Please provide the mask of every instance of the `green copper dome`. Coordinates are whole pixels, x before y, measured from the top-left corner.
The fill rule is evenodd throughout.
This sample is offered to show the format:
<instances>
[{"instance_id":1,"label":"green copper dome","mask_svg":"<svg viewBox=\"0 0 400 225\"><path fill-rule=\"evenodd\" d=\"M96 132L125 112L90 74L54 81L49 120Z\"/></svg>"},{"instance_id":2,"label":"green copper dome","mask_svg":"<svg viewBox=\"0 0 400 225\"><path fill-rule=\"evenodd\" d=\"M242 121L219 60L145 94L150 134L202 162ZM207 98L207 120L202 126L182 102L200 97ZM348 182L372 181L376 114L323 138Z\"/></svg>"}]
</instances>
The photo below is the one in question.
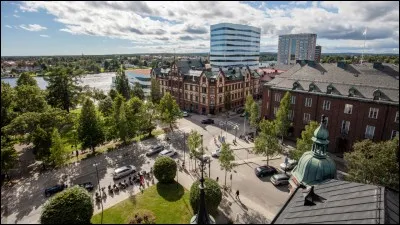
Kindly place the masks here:
<instances>
[{"instance_id":1,"label":"green copper dome","mask_svg":"<svg viewBox=\"0 0 400 225\"><path fill-rule=\"evenodd\" d=\"M312 137L313 143L311 151L305 152L300 159L297 165L292 172L292 176L300 183L307 185L312 185L323 181L329 179L334 179L336 176L336 165L334 161L326 154L329 142L328 138L330 134L326 128L326 122L325 117L323 114L320 125L314 132L314 137Z\"/></svg>"}]
</instances>

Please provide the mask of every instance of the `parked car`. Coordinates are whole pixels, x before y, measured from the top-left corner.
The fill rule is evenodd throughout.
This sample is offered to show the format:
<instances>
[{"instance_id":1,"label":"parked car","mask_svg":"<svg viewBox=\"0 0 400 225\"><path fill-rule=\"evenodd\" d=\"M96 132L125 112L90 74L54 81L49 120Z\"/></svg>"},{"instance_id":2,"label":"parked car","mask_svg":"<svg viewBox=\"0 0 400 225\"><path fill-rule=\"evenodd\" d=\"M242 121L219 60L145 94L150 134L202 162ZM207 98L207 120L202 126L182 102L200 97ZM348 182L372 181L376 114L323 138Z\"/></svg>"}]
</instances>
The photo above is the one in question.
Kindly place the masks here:
<instances>
[{"instance_id":1,"label":"parked car","mask_svg":"<svg viewBox=\"0 0 400 225\"><path fill-rule=\"evenodd\" d=\"M67 185L63 184L59 184L55 185L46 189L45 190L45 196L48 197L52 195L62 191L66 188L67 188Z\"/></svg>"},{"instance_id":2,"label":"parked car","mask_svg":"<svg viewBox=\"0 0 400 225\"><path fill-rule=\"evenodd\" d=\"M216 157L217 159L220 155L220 151L222 150L218 149L216 151L212 152L212 157Z\"/></svg>"},{"instance_id":3,"label":"parked car","mask_svg":"<svg viewBox=\"0 0 400 225\"><path fill-rule=\"evenodd\" d=\"M244 112L239 116L241 117L245 117L246 116L246 112Z\"/></svg>"},{"instance_id":4,"label":"parked car","mask_svg":"<svg viewBox=\"0 0 400 225\"><path fill-rule=\"evenodd\" d=\"M289 179L290 177L286 174L277 174L273 175L270 179L271 183L275 185L276 186L283 184L287 184L289 183Z\"/></svg>"},{"instance_id":5,"label":"parked car","mask_svg":"<svg viewBox=\"0 0 400 225\"><path fill-rule=\"evenodd\" d=\"M171 157L177 154L178 153L172 150L164 150L160 152L159 155L160 156L167 156Z\"/></svg>"},{"instance_id":6,"label":"parked car","mask_svg":"<svg viewBox=\"0 0 400 225\"><path fill-rule=\"evenodd\" d=\"M245 109L244 108L241 108L237 109L236 113L239 114L241 114L245 112Z\"/></svg>"},{"instance_id":7,"label":"parked car","mask_svg":"<svg viewBox=\"0 0 400 225\"><path fill-rule=\"evenodd\" d=\"M255 172L256 176L260 178L261 177L263 177L273 175L279 172L274 167L265 165L266 166L262 166L255 168Z\"/></svg>"},{"instance_id":8,"label":"parked car","mask_svg":"<svg viewBox=\"0 0 400 225\"><path fill-rule=\"evenodd\" d=\"M189 115L189 113L185 111L181 112L183 113L183 117L188 117Z\"/></svg>"},{"instance_id":9,"label":"parked car","mask_svg":"<svg viewBox=\"0 0 400 225\"><path fill-rule=\"evenodd\" d=\"M286 171L289 170L293 169L297 164L297 161L295 160L289 159L291 160L288 160L287 166L284 162L280 164L280 168L285 171L286 168Z\"/></svg>"},{"instance_id":10,"label":"parked car","mask_svg":"<svg viewBox=\"0 0 400 225\"><path fill-rule=\"evenodd\" d=\"M196 157L197 159L205 163L208 163L211 159L210 155L204 154L198 157Z\"/></svg>"},{"instance_id":11,"label":"parked car","mask_svg":"<svg viewBox=\"0 0 400 225\"><path fill-rule=\"evenodd\" d=\"M214 124L214 120L212 119L205 119L200 122L203 124Z\"/></svg>"},{"instance_id":12,"label":"parked car","mask_svg":"<svg viewBox=\"0 0 400 225\"><path fill-rule=\"evenodd\" d=\"M94 186L91 182L87 182L83 183L77 185L86 189L86 190L90 192L91 191L93 190Z\"/></svg>"},{"instance_id":13,"label":"parked car","mask_svg":"<svg viewBox=\"0 0 400 225\"><path fill-rule=\"evenodd\" d=\"M118 179L122 177L126 176L130 174L133 174L137 172L136 167L135 167L132 165L127 165L129 166L125 166L115 169L113 173L113 177L114 179Z\"/></svg>"},{"instance_id":14,"label":"parked car","mask_svg":"<svg viewBox=\"0 0 400 225\"><path fill-rule=\"evenodd\" d=\"M152 146L146 154L146 156L153 156L151 155L157 154L164 150L164 146L162 145L155 145L157 146Z\"/></svg>"}]
</instances>

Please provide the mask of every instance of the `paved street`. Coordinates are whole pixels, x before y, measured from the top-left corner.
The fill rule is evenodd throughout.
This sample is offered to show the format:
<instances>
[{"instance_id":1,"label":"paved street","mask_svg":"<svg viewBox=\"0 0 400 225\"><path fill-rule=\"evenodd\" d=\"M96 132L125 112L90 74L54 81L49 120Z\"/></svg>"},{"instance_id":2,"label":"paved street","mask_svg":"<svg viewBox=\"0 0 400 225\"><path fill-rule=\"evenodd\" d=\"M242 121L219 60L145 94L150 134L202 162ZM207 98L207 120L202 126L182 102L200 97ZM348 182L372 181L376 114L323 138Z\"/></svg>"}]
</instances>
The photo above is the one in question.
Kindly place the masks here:
<instances>
[{"instance_id":1,"label":"paved street","mask_svg":"<svg viewBox=\"0 0 400 225\"><path fill-rule=\"evenodd\" d=\"M199 122L207 116L193 115L191 117L179 120L177 125L179 129L167 135L171 140L167 144L164 140L164 135L135 144L131 145L119 150L87 159L68 167L23 179L13 187L6 190L2 188L1 217L1 223L38 223L42 206L46 200L44 196L44 189L64 180L69 186L88 181L97 184L96 168L92 165L98 162L98 173L100 181L100 186L105 187L114 183L111 174L114 168L124 165L134 165L139 170L149 171L154 162L155 157L149 158L142 155L150 146L161 143L168 148L175 149L178 153L177 159L182 163L185 154L186 168L193 168L193 163L189 163L189 155L184 153L183 132L189 133L192 128L203 134L204 145L210 155L217 147L214 142L214 138L222 133L218 123L225 120L224 116L214 118L215 125L204 125ZM238 142L237 146L231 145L234 150L236 162L241 164L233 170L232 191L240 190L240 196L243 204L236 203L231 196L226 196L231 202L227 200L221 204L221 208L227 204L231 207L224 207L224 212L234 219L239 213L242 219L251 213L242 214L250 209L258 213L267 219L263 221L270 221L287 199L289 191L283 187L276 188L270 183L268 178L258 179L254 173L254 168L259 165L266 164L262 157L249 153L246 149L254 146L237 138ZM105 209L125 199L130 195L138 193L140 189L136 186L130 188L113 197L108 196L104 203ZM219 183L223 185L225 172L221 170L217 159L213 159L211 163L211 178L219 177ZM196 178L191 174L181 171L178 177L179 181L188 189ZM237 115L229 119L240 124L238 134L242 133L243 123L243 118ZM270 160L270 164L277 167L284 159L278 156ZM233 129L228 129L227 142L232 143L235 133ZM100 205L95 205L95 213L101 211ZM227 185L231 185L228 172ZM245 159L249 159L247 163L243 163ZM147 184L152 186L152 181Z\"/></svg>"}]
</instances>

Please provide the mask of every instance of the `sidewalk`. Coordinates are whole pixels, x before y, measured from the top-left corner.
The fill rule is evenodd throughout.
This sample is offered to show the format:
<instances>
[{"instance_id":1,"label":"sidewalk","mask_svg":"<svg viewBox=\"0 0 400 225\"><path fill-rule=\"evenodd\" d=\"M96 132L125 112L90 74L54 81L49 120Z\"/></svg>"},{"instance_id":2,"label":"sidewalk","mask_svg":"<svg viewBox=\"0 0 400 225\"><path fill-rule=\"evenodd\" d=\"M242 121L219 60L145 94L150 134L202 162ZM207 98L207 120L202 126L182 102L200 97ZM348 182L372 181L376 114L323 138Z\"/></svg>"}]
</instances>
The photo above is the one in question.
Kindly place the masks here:
<instances>
[{"instance_id":1,"label":"sidewalk","mask_svg":"<svg viewBox=\"0 0 400 225\"><path fill-rule=\"evenodd\" d=\"M267 161L267 157L258 157L254 158L239 160L234 161L232 162L238 165L242 165L242 164L258 162L263 161ZM269 160L281 159L281 155L277 155L279 156L274 156L269 158Z\"/></svg>"}]
</instances>

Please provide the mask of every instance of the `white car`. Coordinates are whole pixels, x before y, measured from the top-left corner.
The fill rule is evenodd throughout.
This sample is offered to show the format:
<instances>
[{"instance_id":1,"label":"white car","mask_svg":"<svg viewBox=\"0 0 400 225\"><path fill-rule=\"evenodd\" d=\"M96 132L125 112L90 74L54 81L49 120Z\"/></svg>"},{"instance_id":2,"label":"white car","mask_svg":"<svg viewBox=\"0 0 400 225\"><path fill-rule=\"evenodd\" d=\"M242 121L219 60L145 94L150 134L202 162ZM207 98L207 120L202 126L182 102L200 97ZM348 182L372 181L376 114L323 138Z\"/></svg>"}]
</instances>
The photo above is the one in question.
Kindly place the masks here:
<instances>
[{"instance_id":1,"label":"white car","mask_svg":"<svg viewBox=\"0 0 400 225\"><path fill-rule=\"evenodd\" d=\"M137 172L136 167L135 167L132 165L127 165L129 166L125 166L115 169L113 173L113 177L114 179L118 179L122 177L126 176L130 174L136 173Z\"/></svg>"},{"instance_id":2,"label":"white car","mask_svg":"<svg viewBox=\"0 0 400 225\"><path fill-rule=\"evenodd\" d=\"M160 155L158 156L167 156L171 157L177 154L178 153L172 150L164 150L158 154Z\"/></svg>"},{"instance_id":3,"label":"white car","mask_svg":"<svg viewBox=\"0 0 400 225\"><path fill-rule=\"evenodd\" d=\"M201 156L197 157L197 159L206 163L209 163L207 162L211 161L211 159L210 155L204 154Z\"/></svg>"},{"instance_id":4,"label":"white car","mask_svg":"<svg viewBox=\"0 0 400 225\"><path fill-rule=\"evenodd\" d=\"M288 160L287 166L285 163L281 163L280 166L281 169L285 171L286 170L290 170L294 168L297 164L297 161L295 160L289 159L291 160Z\"/></svg>"},{"instance_id":5,"label":"white car","mask_svg":"<svg viewBox=\"0 0 400 225\"><path fill-rule=\"evenodd\" d=\"M183 117L188 117L189 115L189 113L185 111L181 112L183 113Z\"/></svg>"},{"instance_id":6,"label":"white car","mask_svg":"<svg viewBox=\"0 0 400 225\"><path fill-rule=\"evenodd\" d=\"M220 155L220 149L215 150L217 151L212 152L212 157L219 157Z\"/></svg>"}]
</instances>

